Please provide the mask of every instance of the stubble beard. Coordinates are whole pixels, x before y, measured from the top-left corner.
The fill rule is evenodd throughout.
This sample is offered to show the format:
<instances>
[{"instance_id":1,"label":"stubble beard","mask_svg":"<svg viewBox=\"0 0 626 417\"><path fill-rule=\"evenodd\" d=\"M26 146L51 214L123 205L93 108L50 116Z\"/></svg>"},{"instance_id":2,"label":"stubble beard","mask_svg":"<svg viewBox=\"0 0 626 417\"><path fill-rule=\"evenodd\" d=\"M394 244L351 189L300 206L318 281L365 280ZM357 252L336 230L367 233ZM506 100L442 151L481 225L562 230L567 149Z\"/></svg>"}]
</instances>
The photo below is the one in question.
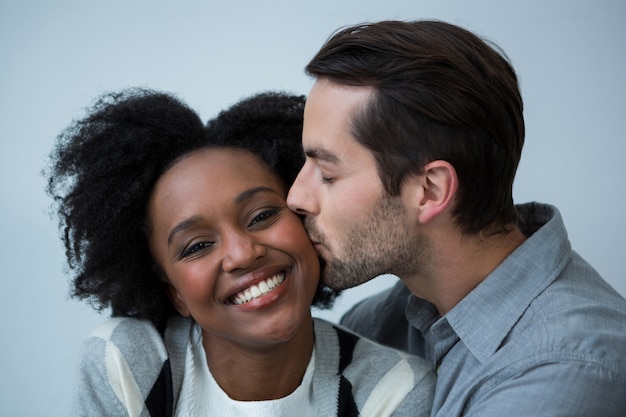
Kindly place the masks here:
<instances>
[{"instance_id":1,"label":"stubble beard","mask_svg":"<svg viewBox=\"0 0 626 417\"><path fill-rule=\"evenodd\" d=\"M333 289L340 290L354 287L368 281L377 276L385 274L394 274L401 277L401 273L414 270L418 265L423 246L418 237L412 234L404 210L400 197L383 196L376 204L366 222L358 227L353 227L342 232L338 235L341 240L339 246L329 259L321 259L321 279L324 284ZM324 234L307 218L305 222L308 232L322 243L326 242Z\"/></svg>"}]
</instances>

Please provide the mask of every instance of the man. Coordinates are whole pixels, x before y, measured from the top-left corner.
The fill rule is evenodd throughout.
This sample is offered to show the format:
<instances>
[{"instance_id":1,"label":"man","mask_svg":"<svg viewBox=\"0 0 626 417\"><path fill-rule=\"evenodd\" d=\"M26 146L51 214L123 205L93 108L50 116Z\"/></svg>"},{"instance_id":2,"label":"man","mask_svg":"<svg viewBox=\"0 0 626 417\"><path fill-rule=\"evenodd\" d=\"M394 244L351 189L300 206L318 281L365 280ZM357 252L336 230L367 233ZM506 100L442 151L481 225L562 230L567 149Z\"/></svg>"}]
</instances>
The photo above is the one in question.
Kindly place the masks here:
<instances>
[{"instance_id":1,"label":"man","mask_svg":"<svg viewBox=\"0 0 626 417\"><path fill-rule=\"evenodd\" d=\"M501 53L471 33L454 25L433 21L402 22L388 21L346 28L330 38L306 68L316 80L306 103L303 138L306 161L288 196L289 207L303 215L308 231L323 262L323 278L328 285L340 289L355 286L380 274L391 273L402 278L396 286L357 305L341 322L376 341L425 356L439 373L432 415L441 416L623 416L626 409L626 302L570 246L560 214L554 206L535 203L514 206L511 191L524 140L523 106L515 71Z\"/></svg>"}]
</instances>

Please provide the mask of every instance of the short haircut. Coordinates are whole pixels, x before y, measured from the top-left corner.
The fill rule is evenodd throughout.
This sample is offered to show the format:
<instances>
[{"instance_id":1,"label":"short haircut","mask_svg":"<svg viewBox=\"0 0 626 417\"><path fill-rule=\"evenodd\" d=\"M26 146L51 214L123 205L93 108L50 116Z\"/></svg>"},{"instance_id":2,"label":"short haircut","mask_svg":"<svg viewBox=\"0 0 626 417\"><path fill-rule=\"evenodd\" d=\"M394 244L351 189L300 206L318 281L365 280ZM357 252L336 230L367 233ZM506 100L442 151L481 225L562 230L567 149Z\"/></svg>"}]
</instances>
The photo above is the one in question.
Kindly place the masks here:
<instances>
[{"instance_id":1,"label":"short haircut","mask_svg":"<svg viewBox=\"0 0 626 417\"><path fill-rule=\"evenodd\" d=\"M424 165L433 160L446 160L455 168L460 183L453 212L457 226L466 234L501 232L517 220L512 195L513 180L521 155L524 138L523 104L515 72L505 55L466 29L445 22L428 21L386 21L362 24L342 29L329 38L306 68L307 74L342 85L374 87L374 91L367 105L353 115L351 132L357 141L372 152L376 159L379 175L389 195L397 195L404 180L409 174L422 174Z\"/></svg>"}]
</instances>

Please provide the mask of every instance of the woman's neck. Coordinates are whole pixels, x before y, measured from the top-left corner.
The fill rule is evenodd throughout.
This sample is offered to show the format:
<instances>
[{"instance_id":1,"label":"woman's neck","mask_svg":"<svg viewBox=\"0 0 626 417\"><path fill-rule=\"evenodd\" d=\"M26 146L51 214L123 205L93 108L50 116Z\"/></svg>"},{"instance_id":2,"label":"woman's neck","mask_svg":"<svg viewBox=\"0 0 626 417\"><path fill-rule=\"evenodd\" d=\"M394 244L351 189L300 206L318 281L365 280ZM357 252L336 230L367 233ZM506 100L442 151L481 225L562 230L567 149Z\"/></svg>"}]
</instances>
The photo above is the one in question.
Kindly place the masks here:
<instances>
[{"instance_id":1,"label":"woman's neck","mask_svg":"<svg viewBox=\"0 0 626 417\"><path fill-rule=\"evenodd\" d=\"M314 342L313 323L312 318L308 317L298 329L294 337L286 342L265 346L246 346L203 332L203 344L207 360L211 373L224 392L232 399L242 401L256 401L278 399L289 395L299 386L305 373L313 351Z\"/></svg>"}]
</instances>

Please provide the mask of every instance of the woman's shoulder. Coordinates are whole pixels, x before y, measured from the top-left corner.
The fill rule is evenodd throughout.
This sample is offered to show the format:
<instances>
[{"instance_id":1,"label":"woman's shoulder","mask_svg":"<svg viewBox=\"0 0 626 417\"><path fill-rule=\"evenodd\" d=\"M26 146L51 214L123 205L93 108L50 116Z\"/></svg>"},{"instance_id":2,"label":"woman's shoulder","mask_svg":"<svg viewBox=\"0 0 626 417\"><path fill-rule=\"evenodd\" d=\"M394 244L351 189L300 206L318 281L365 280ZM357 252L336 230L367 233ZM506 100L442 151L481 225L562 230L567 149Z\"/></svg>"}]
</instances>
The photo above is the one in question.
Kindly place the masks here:
<instances>
[{"instance_id":1,"label":"woman's shoulder","mask_svg":"<svg viewBox=\"0 0 626 417\"><path fill-rule=\"evenodd\" d=\"M95 361L99 360L104 356L108 358L115 357L123 357L125 361L132 363L136 360L144 361L147 357L162 363L168 355L161 335L152 322L135 318L123 317L113 317L102 322L84 339L82 349L84 357L88 357Z\"/></svg>"},{"instance_id":2,"label":"woman's shoulder","mask_svg":"<svg viewBox=\"0 0 626 417\"><path fill-rule=\"evenodd\" d=\"M92 330L88 337L97 338L110 341L119 340L125 340L130 338L136 341L138 337L146 337L152 339L157 339L161 338L160 334L152 322L145 320L129 317L112 317L102 322Z\"/></svg>"},{"instance_id":3,"label":"woman's shoulder","mask_svg":"<svg viewBox=\"0 0 626 417\"><path fill-rule=\"evenodd\" d=\"M390 347L384 346L366 338L338 324L331 323L323 319L315 318L316 344L316 349L330 350L334 348L341 357L349 357L351 366L361 365L369 371L379 370L385 372L393 368L399 363L406 363L419 379L433 369L424 359ZM342 366L347 367L348 362Z\"/></svg>"},{"instance_id":4,"label":"woman's shoulder","mask_svg":"<svg viewBox=\"0 0 626 417\"><path fill-rule=\"evenodd\" d=\"M99 324L83 342L79 362L74 407L75 415L138 415L141 410L156 401L157 407L163 407L164 392L171 392L170 369L167 351L162 336L150 321L123 317L125 318L111 318Z\"/></svg>"}]
</instances>

